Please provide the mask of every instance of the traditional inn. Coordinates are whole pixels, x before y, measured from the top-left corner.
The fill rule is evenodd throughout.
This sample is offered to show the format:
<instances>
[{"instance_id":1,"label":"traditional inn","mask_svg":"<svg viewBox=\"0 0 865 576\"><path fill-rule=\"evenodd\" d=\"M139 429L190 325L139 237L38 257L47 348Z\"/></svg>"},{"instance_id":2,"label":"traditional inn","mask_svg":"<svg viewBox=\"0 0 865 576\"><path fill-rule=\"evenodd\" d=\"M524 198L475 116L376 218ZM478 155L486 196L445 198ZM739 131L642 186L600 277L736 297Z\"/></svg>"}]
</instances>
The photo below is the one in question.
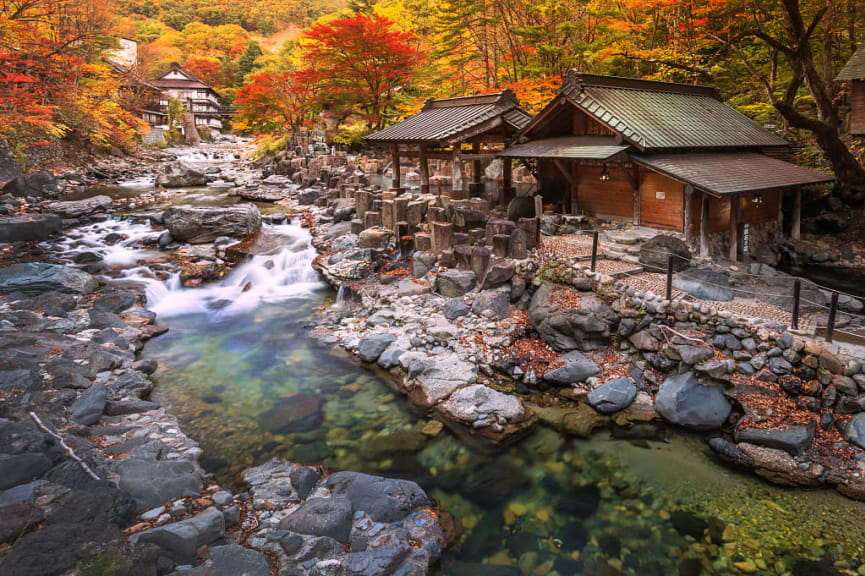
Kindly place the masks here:
<instances>
[{"instance_id":1,"label":"traditional inn","mask_svg":"<svg viewBox=\"0 0 865 576\"><path fill-rule=\"evenodd\" d=\"M163 98L161 108L167 112L169 98L180 99L183 103L187 112L192 114L195 127L206 126L210 128L212 132L217 133L222 129L222 120L223 113L218 101L218 94L210 85L197 78L185 70L177 63L172 63L168 70L149 82L162 92Z\"/></svg>"},{"instance_id":2,"label":"traditional inn","mask_svg":"<svg viewBox=\"0 0 865 576\"><path fill-rule=\"evenodd\" d=\"M743 251L743 236L759 231L768 235L783 229L783 196L788 190L794 196L790 229L795 238L799 233L801 187L833 180L829 177L783 160L790 155L790 144L723 103L716 88L575 73L568 72L559 94L521 130L513 145L498 154L499 158L522 161L532 168L545 209L568 214L584 213L605 218L627 220L635 224L683 232L691 242L699 241L702 255L708 255L712 246L728 252L735 261Z\"/></svg>"},{"instance_id":3,"label":"traditional inn","mask_svg":"<svg viewBox=\"0 0 865 576\"><path fill-rule=\"evenodd\" d=\"M847 131L851 134L861 136L865 135L865 45L861 45L837 76L835 81L846 82L848 86L847 97L847 104L849 108Z\"/></svg>"},{"instance_id":4,"label":"traditional inn","mask_svg":"<svg viewBox=\"0 0 865 576\"><path fill-rule=\"evenodd\" d=\"M441 159L450 160L452 164L452 196L462 199L464 188L463 162L471 162L471 178L467 192L472 196L479 196L483 194L482 171L482 162L494 160L496 155L529 121L532 117L521 109L513 92L506 90L499 93L446 99L427 100L420 112L386 129L370 135L366 139L369 143L389 145L391 149L393 173L392 184L393 189L400 189L400 157L418 158L422 193L429 193L429 159Z\"/></svg>"}]
</instances>

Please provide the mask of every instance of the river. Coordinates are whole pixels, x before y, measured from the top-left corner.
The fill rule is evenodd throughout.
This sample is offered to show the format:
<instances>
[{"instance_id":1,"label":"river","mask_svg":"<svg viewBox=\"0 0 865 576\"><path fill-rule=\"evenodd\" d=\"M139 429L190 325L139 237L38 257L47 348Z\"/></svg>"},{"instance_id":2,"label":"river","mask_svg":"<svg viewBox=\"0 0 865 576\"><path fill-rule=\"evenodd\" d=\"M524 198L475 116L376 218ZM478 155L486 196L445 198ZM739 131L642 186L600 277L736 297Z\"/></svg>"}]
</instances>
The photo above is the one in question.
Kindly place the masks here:
<instances>
[{"instance_id":1,"label":"river","mask_svg":"<svg viewBox=\"0 0 865 576\"><path fill-rule=\"evenodd\" d=\"M333 303L335 295L310 267L315 253L307 232L296 224L268 225L268 232L281 240L279 248L239 266L221 282L200 288L183 288L176 277L162 282L141 262L154 256L135 241L151 231L148 224L112 221L79 230L77 240L64 245L68 257L85 248L103 252L113 264L123 268L125 279L147 285L148 305L170 332L148 342L142 355L159 361L154 397L177 416L185 432L202 444L204 467L222 481L239 488L239 471L273 457L334 469L349 469L415 480L446 510L458 518L465 531L462 542L444 554L442 574L604 574L822 574L833 565L855 570L865 558L865 506L830 491L784 489L718 465L701 437L669 430L662 441L618 440L605 431L588 440L573 439L542 427L518 443L501 450L478 450L416 411L377 372L312 338L314 312ZM224 190L213 188L178 194L174 201L224 202ZM127 238L110 245L103 240L112 232ZM708 525L710 539L701 537Z\"/></svg>"}]
</instances>

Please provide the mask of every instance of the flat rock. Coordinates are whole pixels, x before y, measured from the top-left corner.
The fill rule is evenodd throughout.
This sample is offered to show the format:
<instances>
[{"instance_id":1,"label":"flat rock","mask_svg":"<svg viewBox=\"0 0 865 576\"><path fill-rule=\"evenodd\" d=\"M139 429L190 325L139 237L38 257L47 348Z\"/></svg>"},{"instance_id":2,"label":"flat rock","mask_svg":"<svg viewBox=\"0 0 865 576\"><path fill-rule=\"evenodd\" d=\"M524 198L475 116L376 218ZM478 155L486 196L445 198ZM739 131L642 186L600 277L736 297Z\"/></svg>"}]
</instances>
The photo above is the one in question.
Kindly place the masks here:
<instances>
[{"instance_id":1,"label":"flat rock","mask_svg":"<svg viewBox=\"0 0 865 576\"><path fill-rule=\"evenodd\" d=\"M149 543L157 545L164 554L179 564L195 564L198 549L223 538L225 526L222 513L214 507L210 507L192 518L165 525L132 535L129 540L139 543Z\"/></svg>"},{"instance_id":2,"label":"flat rock","mask_svg":"<svg viewBox=\"0 0 865 576\"><path fill-rule=\"evenodd\" d=\"M335 496L344 496L350 503L351 512L364 511L373 521L389 523L401 520L417 508L431 505L428 497L418 484L413 481L387 478L354 472L343 471L331 475L325 483Z\"/></svg>"},{"instance_id":3,"label":"flat rock","mask_svg":"<svg viewBox=\"0 0 865 576\"><path fill-rule=\"evenodd\" d=\"M246 548L236 544L230 544L221 546L210 547L210 556L213 568L217 569L223 576L270 576L270 566L265 556L260 552Z\"/></svg>"},{"instance_id":4,"label":"flat rock","mask_svg":"<svg viewBox=\"0 0 865 576\"><path fill-rule=\"evenodd\" d=\"M442 295L449 298L454 298L462 296L474 288L476 280L474 273L470 271L465 271L451 269L437 275L435 281L435 290Z\"/></svg>"},{"instance_id":5,"label":"flat rock","mask_svg":"<svg viewBox=\"0 0 865 576\"><path fill-rule=\"evenodd\" d=\"M96 280L89 274L68 266L33 262L18 264L4 268L0 268L0 293L11 293L16 292L27 295L37 295L46 292L55 292L84 294L92 292L97 286Z\"/></svg>"},{"instance_id":6,"label":"flat rock","mask_svg":"<svg viewBox=\"0 0 865 576\"><path fill-rule=\"evenodd\" d=\"M98 383L94 383L78 397L71 407L72 413L70 418L76 423L88 426L98 422L106 406L107 390L103 384Z\"/></svg>"},{"instance_id":7,"label":"flat rock","mask_svg":"<svg viewBox=\"0 0 865 576\"><path fill-rule=\"evenodd\" d=\"M184 496L198 496L203 483L195 464L187 460L146 460L142 458L131 457L118 463L115 467L119 487L129 493L135 500L140 511L156 507L170 500Z\"/></svg>"},{"instance_id":8,"label":"flat rock","mask_svg":"<svg viewBox=\"0 0 865 576\"><path fill-rule=\"evenodd\" d=\"M46 205L46 210L63 218L72 219L90 215L99 212L104 212L112 208L112 200L109 196L101 195L97 195L86 199L65 201L51 202Z\"/></svg>"},{"instance_id":9,"label":"flat rock","mask_svg":"<svg viewBox=\"0 0 865 576\"><path fill-rule=\"evenodd\" d=\"M448 397L457 390L475 382L477 375L477 367L461 360L456 354L448 353L419 360L422 366L422 372L407 383L411 400L423 407L431 407Z\"/></svg>"},{"instance_id":10,"label":"flat rock","mask_svg":"<svg viewBox=\"0 0 865 576\"><path fill-rule=\"evenodd\" d=\"M801 456L810 445L813 439L816 427L813 423L808 425L787 426L780 428L763 429L748 427L736 429L735 434L736 443L743 442L783 450L793 456Z\"/></svg>"},{"instance_id":11,"label":"flat rock","mask_svg":"<svg viewBox=\"0 0 865 576\"><path fill-rule=\"evenodd\" d=\"M0 490L6 490L36 480L53 467L52 460L44 454L37 452L27 452L22 454L10 455L0 455Z\"/></svg>"},{"instance_id":12,"label":"flat rock","mask_svg":"<svg viewBox=\"0 0 865 576\"><path fill-rule=\"evenodd\" d=\"M321 498L308 498L280 522L280 528L301 534L331 538L345 544L349 542L353 515L352 505L348 499L339 497Z\"/></svg>"},{"instance_id":13,"label":"flat rock","mask_svg":"<svg viewBox=\"0 0 865 576\"><path fill-rule=\"evenodd\" d=\"M25 214L25 215L5 217L0 218L0 243L7 243L45 240L62 231L62 222L59 216L52 214Z\"/></svg>"},{"instance_id":14,"label":"flat rock","mask_svg":"<svg viewBox=\"0 0 865 576\"><path fill-rule=\"evenodd\" d=\"M500 392L482 384L476 384L457 390L439 408L455 419L469 423L476 422L481 415L494 420L502 420L513 423L521 422L527 418L527 412L521 401L516 397Z\"/></svg>"},{"instance_id":15,"label":"flat rock","mask_svg":"<svg viewBox=\"0 0 865 576\"><path fill-rule=\"evenodd\" d=\"M586 358L580 360L568 361L564 366L548 371L543 374L543 380L552 384L560 386L568 386L576 383L583 382L590 377L599 375L601 371L600 367L594 362Z\"/></svg>"},{"instance_id":16,"label":"flat rock","mask_svg":"<svg viewBox=\"0 0 865 576\"><path fill-rule=\"evenodd\" d=\"M218 207L179 206L168 208L163 214L163 219L173 239L193 243L203 243L212 242L222 236L228 236L236 238L246 238L261 228L261 216L257 207L252 204L237 204L232 206Z\"/></svg>"}]
</instances>

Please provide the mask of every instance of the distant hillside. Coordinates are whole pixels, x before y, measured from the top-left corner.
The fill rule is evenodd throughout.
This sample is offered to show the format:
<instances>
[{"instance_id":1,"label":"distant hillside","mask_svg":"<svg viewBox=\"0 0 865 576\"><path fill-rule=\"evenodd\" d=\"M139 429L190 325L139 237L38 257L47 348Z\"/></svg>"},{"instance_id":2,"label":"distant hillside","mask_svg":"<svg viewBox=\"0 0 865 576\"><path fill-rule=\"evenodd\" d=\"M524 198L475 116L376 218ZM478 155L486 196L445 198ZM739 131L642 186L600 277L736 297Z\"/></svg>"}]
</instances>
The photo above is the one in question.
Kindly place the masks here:
<instances>
[{"instance_id":1,"label":"distant hillside","mask_svg":"<svg viewBox=\"0 0 865 576\"><path fill-rule=\"evenodd\" d=\"M117 7L118 14L129 17L143 17L161 22L176 30L181 30L190 22L200 22L213 26L234 24L266 36L273 34L292 24L305 25L322 15L340 8L345 4L344 0L119 0Z\"/></svg>"}]
</instances>

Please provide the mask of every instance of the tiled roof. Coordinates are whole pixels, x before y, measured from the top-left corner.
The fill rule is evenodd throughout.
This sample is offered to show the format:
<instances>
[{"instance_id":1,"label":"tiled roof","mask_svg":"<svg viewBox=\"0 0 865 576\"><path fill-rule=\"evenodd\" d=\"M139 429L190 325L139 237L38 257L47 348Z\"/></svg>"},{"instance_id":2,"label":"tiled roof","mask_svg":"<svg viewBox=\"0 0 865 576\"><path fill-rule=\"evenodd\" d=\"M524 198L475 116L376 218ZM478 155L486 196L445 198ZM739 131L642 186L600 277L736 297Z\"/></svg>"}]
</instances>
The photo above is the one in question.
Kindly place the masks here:
<instances>
[{"instance_id":1,"label":"tiled roof","mask_svg":"<svg viewBox=\"0 0 865 576\"><path fill-rule=\"evenodd\" d=\"M683 153L631 155L632 160L653 170L715 196L757 191L787 188L834 181L833 177L791 163L754 152L718 152L714 153Z\"/></svg>"},{"instance_id":2,"label":"tiled roof","mask_svg":"<svg viewBox=\"0 0 865 576\"><path fill-rule=\"evenodd\" d=\"M614 138L607 137L575 136L544 138L521 144L514 145L497 154L498 157L515 158L552 158L569 159L606 160L630 148L628 144L618 144Z\"/></svg>"},{"instance_id":3,"label":"tiled roof","mask_svg":"<svg viewBox=\"0 0 865 576\"><path fill-rule=\"evenodd\" d=\"M841 70L836 77L837 80L865 79L865 43L859 47L859 48L848 61Z\"/></svg>"},{"instance_id":4,"label":"tiled roof","mask_svg":"<svg viewBox=\"0 0 865 576\"><path fill-rule=\"evenodd\" d=\"M500 93L466 97L434 100L428 100L420 112L383 130L367 136L367 140L373 142L419 142L440 144L444 145L460 139L460 135L499 117L506 123L518 130L525 126L531 118L529 114L519 109L517 100L511 91L506 90Z\"/></svg>"},{"instance_id":5,"label":"tiled roof","mask_svg":"<svg viewBox=\"0 0 865 576\"><path fill-rule=\"evenodd\" d=\"M566 76L561 90L562 95L643 150L685 149L758 148L789 145L785 140L760 126L722 101L714 88L578 73L572 70Z\"/></svg>"}]
</instances>

